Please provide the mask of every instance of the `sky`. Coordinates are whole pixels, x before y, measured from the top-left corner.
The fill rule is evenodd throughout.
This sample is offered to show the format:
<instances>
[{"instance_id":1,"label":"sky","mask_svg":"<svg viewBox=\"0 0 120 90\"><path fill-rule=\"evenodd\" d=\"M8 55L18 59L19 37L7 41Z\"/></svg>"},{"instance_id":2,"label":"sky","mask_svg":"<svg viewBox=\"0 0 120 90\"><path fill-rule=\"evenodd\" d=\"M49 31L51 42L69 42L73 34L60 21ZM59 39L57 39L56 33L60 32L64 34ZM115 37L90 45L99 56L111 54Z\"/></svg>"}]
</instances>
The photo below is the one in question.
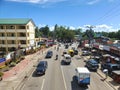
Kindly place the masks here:
<instances>
[{"instance_id":1,"label":"sky","mask_svg":"<svg viewBox=\"0 0 120 90\"><path fill-rule=\"evenodd\" d=\"M0 0L0 18L31 18L38 27L42 27L46 25L48 25L52 31L54 29L54 25L56 24L60 26L60 25L64 26L69 27L72 29L82 28L84 30L89 29L85 27L91 25L95 27L92 29L98 32L101 31L111 32L112 31L116 31L120 30L120 8L119 3L120 5L120 0Z\"/></svg>"}]
</instances>

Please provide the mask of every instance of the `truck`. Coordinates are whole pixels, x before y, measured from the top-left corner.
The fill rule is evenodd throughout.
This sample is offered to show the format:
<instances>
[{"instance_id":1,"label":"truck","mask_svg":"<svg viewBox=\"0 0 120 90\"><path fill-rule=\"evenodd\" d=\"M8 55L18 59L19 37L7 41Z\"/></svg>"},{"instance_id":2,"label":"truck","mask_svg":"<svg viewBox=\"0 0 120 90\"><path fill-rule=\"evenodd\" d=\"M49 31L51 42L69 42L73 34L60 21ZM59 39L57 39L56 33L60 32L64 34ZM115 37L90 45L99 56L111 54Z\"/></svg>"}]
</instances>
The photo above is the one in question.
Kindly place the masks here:
<instances>
[{"instance_id":1,"label":"truck","mask_svg":"<svg viewBox=\"0 0 120 90\"><path fill-rule=\"evenodd\" d=\"M70 64L71 62L71 56L68 54L64 54L64 56L63 60L65 64Z\"/></svg>"},{"instance_id":2,"label":"truck","mask_svg":"<svg viewBox=\"0 0 120 90\"><path fill-rule=\"evenodd\" d=\"M82 86L86 86L90 84L90 71L85 67L78 67L74 70L76 71L76 75L77 83Z\"/></svg>"}]
</instances>

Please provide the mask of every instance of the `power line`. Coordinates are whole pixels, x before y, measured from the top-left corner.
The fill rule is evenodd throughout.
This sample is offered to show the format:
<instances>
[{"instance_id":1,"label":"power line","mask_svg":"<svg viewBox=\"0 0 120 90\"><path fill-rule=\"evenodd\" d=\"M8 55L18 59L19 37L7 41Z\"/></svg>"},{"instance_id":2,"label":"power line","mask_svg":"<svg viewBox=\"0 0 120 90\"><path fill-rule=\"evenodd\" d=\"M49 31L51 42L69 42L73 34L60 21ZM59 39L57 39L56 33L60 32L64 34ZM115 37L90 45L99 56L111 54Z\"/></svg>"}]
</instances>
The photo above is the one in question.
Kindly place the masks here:
<instances>
[{"instance_id":1,"label":"power line","mask_svg":"<svg viewBox=\"0 0 120 90\"><path fill-rule=\"evenodd\" d=\"M96 23L100 23L102 20L102 22L105 21L106 18L113 17L112 15L116 14L114 13L119 13L116 11L119 11L120 7L120 2L116 4L111 8L111 9L102 16L97 19L99 20L96 20Z\"/></svg>"}]
</instances>

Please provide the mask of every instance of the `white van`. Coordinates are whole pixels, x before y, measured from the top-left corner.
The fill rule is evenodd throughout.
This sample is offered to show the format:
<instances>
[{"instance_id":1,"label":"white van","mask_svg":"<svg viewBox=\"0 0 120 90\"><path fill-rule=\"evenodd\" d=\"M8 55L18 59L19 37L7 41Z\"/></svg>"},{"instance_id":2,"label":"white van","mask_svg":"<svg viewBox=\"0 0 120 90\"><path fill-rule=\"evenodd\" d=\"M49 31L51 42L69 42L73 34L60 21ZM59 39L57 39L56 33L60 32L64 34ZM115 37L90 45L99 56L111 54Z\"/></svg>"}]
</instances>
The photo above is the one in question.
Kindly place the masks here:
<instances>
[{"instance_id":1,"label":"white van","mask_svg":"<svg viewBox=\"0 0 120 90\"><path fill-rule=\"evenodd\" d=\"M90 71L85 67L78 67L75 69L76 73L77 81L79 85L81 85L85 86L90 84Z\"/></svg>"},{"instance_id":2,"label":"white van","mask_svg":"<svg viewBox=\"0 0 120 90\"><path fill-rule=\"evenodd\" d=\"M71 62L71 56L68 54L64 54L64 56L63 60L65 64L70 64Z\"/></svg>"}]
</instances>

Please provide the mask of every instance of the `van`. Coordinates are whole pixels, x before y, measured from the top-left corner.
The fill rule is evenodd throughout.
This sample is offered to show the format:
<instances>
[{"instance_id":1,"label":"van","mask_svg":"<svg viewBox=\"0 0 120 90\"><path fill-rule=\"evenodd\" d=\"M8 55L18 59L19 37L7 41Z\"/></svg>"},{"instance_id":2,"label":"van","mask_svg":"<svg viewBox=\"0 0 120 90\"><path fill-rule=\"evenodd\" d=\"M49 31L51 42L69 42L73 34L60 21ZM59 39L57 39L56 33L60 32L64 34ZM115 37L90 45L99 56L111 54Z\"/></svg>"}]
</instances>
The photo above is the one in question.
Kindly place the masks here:
<instances>
[{"instance_id":1,"label":"van","mask_svg":"<svg viewBox=\"0 0 120 90\"><path fill-rule=\"evenodd\" d=\"M74 70L76 71L76 75L77 83L80 85L85 86L90 84L90 71L85 67L78 67Z\"/></svg>"},{"instance_id":2,"label":"van","mask_svg":"<svg viewBox=\"0 0 120 90\"><path fill-rule=\"evenodd\" d=\"M68 54L64 54L64 56L63 60L65 64L70 64L71 62L71 56Z\"/></svg>"}]
</instances>

